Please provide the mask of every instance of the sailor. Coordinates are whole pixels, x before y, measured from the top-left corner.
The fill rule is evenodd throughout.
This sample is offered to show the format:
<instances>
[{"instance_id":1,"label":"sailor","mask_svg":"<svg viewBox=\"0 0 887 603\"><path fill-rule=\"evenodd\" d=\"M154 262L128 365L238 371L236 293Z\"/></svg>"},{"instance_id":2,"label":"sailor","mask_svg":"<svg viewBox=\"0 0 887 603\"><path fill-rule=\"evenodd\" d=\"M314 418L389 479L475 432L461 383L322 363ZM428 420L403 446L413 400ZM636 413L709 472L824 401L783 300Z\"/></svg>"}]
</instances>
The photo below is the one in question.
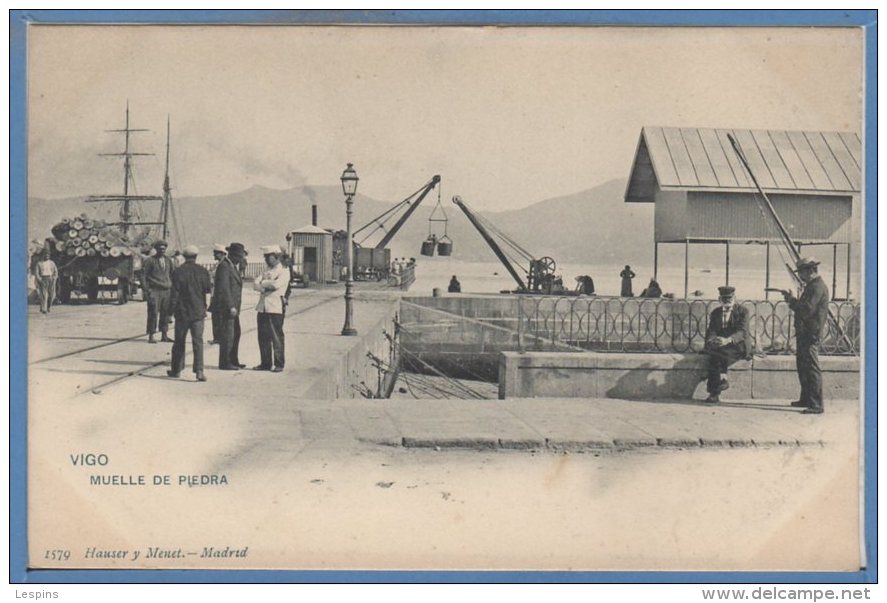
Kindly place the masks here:
<instances>
[{"instance_id":1,"label":"sailor","mask_svg":"<svg viewBox=\"0 0 887 603\"><path fill-rule=\"evenodd\" d=\"M729 388L727 374L728 366L738 360L747 357L748 311L743 307L735 303L735 289L731 286L720 286L719 291L719 305L710 315L706 332L704 353L708 354L707 377L707 390L709 394L705 402L714 403L719 402L719 393Z\"/></svg>"},{"instance_id":2,"label":"sailor","mask_svg":"<svg viewBox=\"0 0 887 603\"><path fill-rule=\"evenodd\" d=\"M289 273L280 261L283 253L280 247L275 244L261 247L267 269L254 281L254 289L260 293L260 298L256 307L260 358L260 364L254 367L254 370L263 370L282 373L285 365L285 344L283 328L285 309L285 294L289 281Z\"/></svg>"},{"instance_id":3,"label":"sailor","mask_svg":"<svg viewBox=\"0 0 887 603\"><path fill-rule=\"evenodd\" d=\"M204 325L207 307L206 297L211 291L210 273L204 267L197 264L198 248L191 244L182 251L183 264L173 272L170 304L175 318L171 368L166 372L169 377L178 378L185 366L185 341L188 333L191 333L193 356L192 369L198 381L207 381L204 373L203 340Z\"/></svg>"},{"instance_id":4,"label":"sailor","mask_svg":"<svg viewBox=\"0 0 887 603\"><path fill-rule=\"evenodd\" d=\"M219 342L220 334L220 330L221 312L214 309L211 313L211 323L212 337L208 344L216 344ZM213 278L218 267L222 260L224 260L227 254L224 244L214 244L213 249L213 256L215 263L212 273ZM215 307L211 301L210 308Z\"/></svg>"},{"instance_id":5,"label":"sailor","mask_svg":"<svg viewBox=\"0 0 887 603\"><path fill-rule=\"evenodd\" d=\"M803 292L798 300L788 291L783 292L783 296L794 314L796 337L796 364L801 390L799 400L791 403L792 407L802 407L805 414L822 414L824 410L821 370L818 357L821 336L828 314L829 290L818 273L819 262L813 257L798 259L796 265L798 277L804 284Z\"/></svg>"},{"instance_id":6,"label":"sailor","mask_svg":"<svg viewBox=\"0 0 887 603\"><path fill-rule=\"evenodd\" d=\"M242 276L239 266L247 251L241 243L233 242L225 249L226 255L218 264L215 270L214 285L210 311L219 315L219 329L215 334L219 347L219 370L238 370L244 367L239 360L239 344L241 332L240 316L242 297Z\"/></svg>"},{"instance_id":7,"label":"sailor","mask_svg":"<svg viewBox=\"0 0 887 603\"><path fill-rule=\"evenodd\" d=\"M160 239L153 244L154 254L143 262L142 272L143 288L147 304L147 331L149 343L156 343L154 333L159 329L162 342L172 342L167 333L170 320L170 291L172 284L172 274L175 267L171 259L165 255L168 246L166 241Z\"/></svg>"}]
</instances>

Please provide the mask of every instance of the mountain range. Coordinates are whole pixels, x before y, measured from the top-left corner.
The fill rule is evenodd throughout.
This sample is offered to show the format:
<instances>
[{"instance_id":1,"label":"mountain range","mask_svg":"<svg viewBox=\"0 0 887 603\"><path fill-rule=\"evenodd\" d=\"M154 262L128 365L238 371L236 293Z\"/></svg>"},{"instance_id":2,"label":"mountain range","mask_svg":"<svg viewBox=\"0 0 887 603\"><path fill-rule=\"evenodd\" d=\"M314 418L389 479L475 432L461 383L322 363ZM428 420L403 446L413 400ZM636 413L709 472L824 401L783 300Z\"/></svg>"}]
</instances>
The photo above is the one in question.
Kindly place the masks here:
<instances>
[{"instance_id":1,"label":"mountain range","mask_svg":"<svg viewBox=\"0 0 887 603\"><path fill-rule=\"evenodd\" d=\"M478 213L535 257L550 256L560 262L589 264L648 263L652 261L653 204L627 204L623 202L626 180L614 179L593 188L570 195L547 199L521 209ZM271 243L283 243L286 232L311 223L311 204L317 203L320 227L339 229L345 228L345 206L340 186L306 186L283 190L254 186L242 191L225 195L175 198L174 205L179 224L183 226L186 241L205 247L214 243L243 242L248 249ZM454 243L453 258L466 261L496 261L494 254L458 207L446 196L440 200L448 222L428 222L433 211L440 218L436 191L432 191L390 243L393 257L418 257L421 243L433 232L439 236L445 232ZM90 216L112 218L117 206L86 203L84 198L49 199L31 198L29 202L29 239L48 237L50 227L62 218L86 212ZM396 203L377 200L358 193L354 203L353 230L357 229L390 209ZM357 241L370 234L363 246L373 246L385 233L371 227L355 237ZM160 207L158 202L143 202L147 220L155 220ZM465 202L471 209L472 201L465 198Z\"/></svg>"}]
</instances>

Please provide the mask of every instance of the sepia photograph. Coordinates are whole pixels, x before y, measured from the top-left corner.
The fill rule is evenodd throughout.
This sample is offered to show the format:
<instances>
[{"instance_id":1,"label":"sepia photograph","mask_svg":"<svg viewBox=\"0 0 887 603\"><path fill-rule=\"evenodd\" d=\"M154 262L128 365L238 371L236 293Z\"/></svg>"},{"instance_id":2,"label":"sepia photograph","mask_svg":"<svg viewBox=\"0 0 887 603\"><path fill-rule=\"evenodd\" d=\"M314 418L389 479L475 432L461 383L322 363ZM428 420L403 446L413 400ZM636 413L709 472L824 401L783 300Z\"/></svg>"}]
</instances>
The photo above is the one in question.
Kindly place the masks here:
<instances>
[{"instance_id":1,"label":"sepia photograph","mask_svg":"<svg viewBox=\"0 0 887 603\"><path fill-rule=\"evenodd\" d=\"M593 26L323 23L207 24L35 23L26 26L26 246L11 257L27 274L26 408L27 568L34 570L337 570L827 572L858 575L868 567L865 442L866 273L877 259L866 257L866 30L862 27Z\"/></svg>"}]
</instances>

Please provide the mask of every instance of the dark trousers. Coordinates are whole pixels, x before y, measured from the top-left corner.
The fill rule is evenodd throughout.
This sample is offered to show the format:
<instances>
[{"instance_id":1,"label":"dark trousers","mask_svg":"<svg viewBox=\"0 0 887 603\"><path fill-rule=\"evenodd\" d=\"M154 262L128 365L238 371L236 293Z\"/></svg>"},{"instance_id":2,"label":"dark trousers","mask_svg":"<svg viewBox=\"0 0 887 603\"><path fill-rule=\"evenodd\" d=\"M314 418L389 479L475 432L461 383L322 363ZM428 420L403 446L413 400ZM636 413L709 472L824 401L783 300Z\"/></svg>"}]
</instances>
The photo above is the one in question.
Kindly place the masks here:
<instances>
[{"instance_id":1,"label":"dark trousers","mask_svg":"<svg viewBox=\"0 0 887 603\"><path fill-rule=\"evenodd\" d=\"M218 343L220 339L221 333L221 322L223 319L221 311L212 311L211 314L211 331L212 341Z\"/></svg>"},{"instance_id":2,"label":"dark trousers","mask_svg":"<svg viewBox=\"0 0 887 603\"><path fill-rule=\"evenodd\" d=\"M801 388L800 401L805 402L812 408L823 408L822 381L821 369L818 355L820 343L818 339L800 338L797 341L796 360L797 370Z\"/></svg>"},{"instance_id":3,"label":"dark trousers","mask_svg":"<svg viewBox=\"0 0 887 603\"><path fill-rule=\"evenodd\" d=\"M170 320L170 291L162 289L150 289L147 301L147 334L154 334L158 329L162 334L166 334Z\"/></svg>"},{"instance_id":4,"label":"dark trousers","mask_svg":"<svg viewBox=\"0 0 887 603\"><path fill-rule=\"evenodd\" d=\"M726 374L730 365L746 356L746 349L744 344L734 342L722 347L706 347L705 352L709 356L707 367L707 391L711 394L716 394L720 392L720 383L722 374Z\"/></svg>"},{"instance_id":5,"label":"dark trousers","mask_svg":"<svg viewBox=\"0 0 887 603\"><path fill-rule=\"evenodd\" d=\"M177 374L181 373L185 366L185 342L187 334L191 334L193 356L192 369L196 374L204 371L204 364L203 352L204 346L203 338L204 328L204 318L191 321L176 320L174 326L174 342L172 348L172 357L171 370Z\"/></svg>"},{"instance_id":6,"label":"dark trousers","mask_svg":"<svg viewBox=\"0 0 887 603\"><path fill-rule=\"evenodd\" d=\"M232 317L229 315L220 314L219 321L219 329L216 333L215 336L219 346L219 369L235 367L239 367L239 345L241 334L241 329L239 316Z\"/></svg>"},{"instance_id":7,"label":"dark trousers","mask_svg":"<svg viewBox=\"0 0 887 603\"><path fill-rule=\"evenodd\" d=\"M269 368L273 366L284 369L285 361L284 349L285 345L283 329L284 315L259 312L257 316L259 350L260 350L260 367Z\"/></svg>"}]
</instances>

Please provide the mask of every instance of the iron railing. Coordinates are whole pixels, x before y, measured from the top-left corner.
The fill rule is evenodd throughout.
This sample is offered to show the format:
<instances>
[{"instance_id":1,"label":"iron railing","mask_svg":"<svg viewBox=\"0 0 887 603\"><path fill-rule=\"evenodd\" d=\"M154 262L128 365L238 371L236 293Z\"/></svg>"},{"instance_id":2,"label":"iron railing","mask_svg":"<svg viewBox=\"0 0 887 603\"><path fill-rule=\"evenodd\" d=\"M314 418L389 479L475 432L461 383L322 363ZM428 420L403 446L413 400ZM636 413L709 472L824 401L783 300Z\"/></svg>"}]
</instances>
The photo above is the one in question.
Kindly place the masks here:
<instances>
[{"instance_id":1,"label":"iron railing","mask_svg":"<svg viewBox=\"0 0 887 603\"><path fill-rule=\"evenodd\" d=\"M518 331L528 349L546 349L546 343L567 345L592 350L630 352L697 352L703 350L709 315L719 303L715 300L691 300L589 297L558 297L516 296ZM749 311L749 338L754 352L769 354L794 354L795 339L793 314L785 301L745 301L740 304ZM859 353L861 324L860 305L854 301L830 302L830 310L837 319L839 330L829 321L822 334L821 354L829 355L855 355Z\"/></svg>"}]
</instances>

